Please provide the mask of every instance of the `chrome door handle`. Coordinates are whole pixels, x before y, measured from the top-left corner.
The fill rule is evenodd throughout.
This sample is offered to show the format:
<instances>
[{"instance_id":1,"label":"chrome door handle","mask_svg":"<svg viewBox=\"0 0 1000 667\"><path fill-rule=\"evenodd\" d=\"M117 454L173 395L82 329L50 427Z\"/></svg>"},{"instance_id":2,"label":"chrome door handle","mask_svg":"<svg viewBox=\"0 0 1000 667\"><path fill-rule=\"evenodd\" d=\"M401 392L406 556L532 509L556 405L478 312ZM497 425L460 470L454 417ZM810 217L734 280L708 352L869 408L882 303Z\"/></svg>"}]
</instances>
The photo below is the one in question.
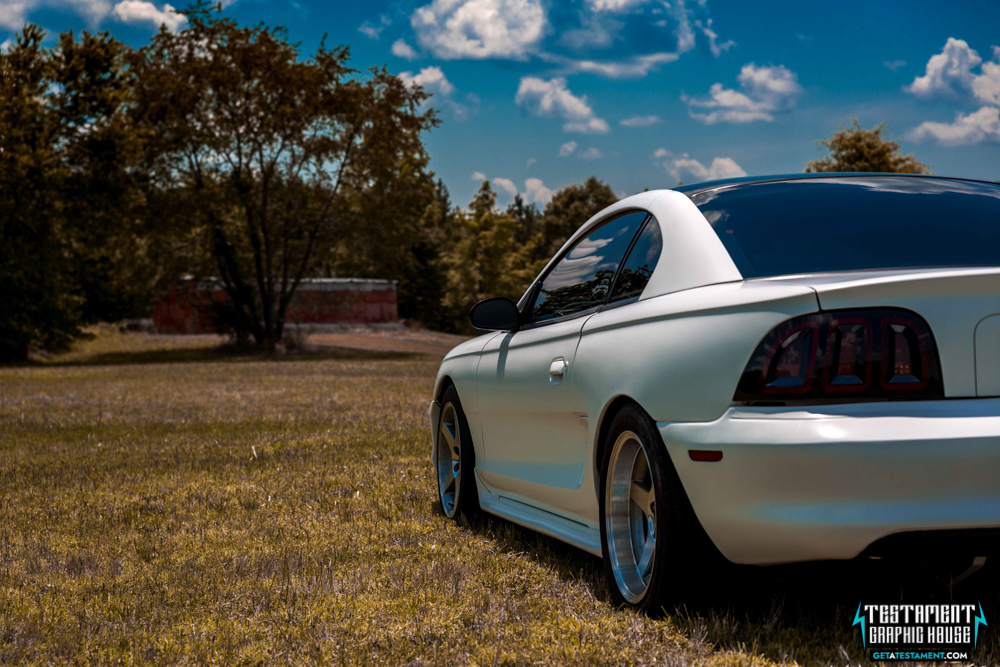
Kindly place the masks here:
<instances>
[{"instance_id":1,"label":"chrome door handle","mask_svg":"<svg viewBox=\"0 0 1000 667\"><path fill-rule=\"evenodd\" d=\"M554 378L562 378L568 367L568 365L565 359L560 358L552 361L549 370L549 375Z\"/></svg>"}]
</instances>

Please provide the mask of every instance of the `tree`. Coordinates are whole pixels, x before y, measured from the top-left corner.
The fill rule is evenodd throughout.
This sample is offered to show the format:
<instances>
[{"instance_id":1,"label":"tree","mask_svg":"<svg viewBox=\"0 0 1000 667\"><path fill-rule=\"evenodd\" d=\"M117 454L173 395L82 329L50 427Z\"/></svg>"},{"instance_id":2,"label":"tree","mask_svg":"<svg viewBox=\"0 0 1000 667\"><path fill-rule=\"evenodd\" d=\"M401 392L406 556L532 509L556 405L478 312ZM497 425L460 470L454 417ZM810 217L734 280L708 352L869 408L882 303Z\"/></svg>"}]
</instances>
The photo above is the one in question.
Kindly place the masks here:
<instances>
[{"instance_id":1,"label":"tree","mask_svg":"<svg viewBox=\"0 0 1000 667\"><path fill-rule=\"evenodd\" d=\"M830 154L822 158L807 163L805 172L883 172L918 174L932 174L930 165L921 162L912 155L903 155L898 143L886 137L888 129L886 123L882 122L870 130L861 128L857 119L852 119L850 127L840 126L839 130L831 134L829 138L817 142L817 148L826 148Z\"/></svg>"},{"instance_id":2,"label":"tree","mask_svg":"<svg viewBox=\"0 0 1000 667\"><path fill-rule=\"evenodd\" d=\"M151 138L147 150L148 165L161 188L183 186L197 216L191 223L203 233L215 270L229 296L233 326L270 352L282 337L287 308L302 280L321 271L322 250L333 245L344 231L350 190L359 192L382 180L405 159L422 160L421 133L437 123L433 112L417 109L428 96L418 88L410 89L383 68L370 70L365 79L347 66L348 48L320 46L310 58L301 59L298 45L289 43L283 28L243 27L203 2L186 11L188 26L175 35L163 29L129 61L136 77L136 117Z\"/></svg>"},{"instance_id":3,"label":"tree","mask_svg":"<svg viewBox=\"0 0 1000 667\"><path fill-rule=\"evenodd\" d=\"M60 131L59 119L49 106L47 97L52 80L53 64L42 45L46 33L37 25L26 25L8 52L0 54L0 305L0 361L25 360L32 348L62 348L79 333L78 320L80 301L74 293L67 269L68 246L64 234L60 193L66 174L57 149Z\"/></svg>"},{"instance_id":4,"label":"tree","mask_svg":"<svg viewBox=\"0 0 1000 667\"><path fill-rule=\"evenodd\" d=\"M151 252L152 245L145 219L145 175L139 165L143 140L130 116L133 86L125 61L131 49L105 32L97 35L84 31L78 41L72 32L62 33L50 54L52 83L47 103L61 128L56 146L66 172L59 195L65 218L65 233L69 248L69 270L82 299L81 316L84 322L117 320L141 315L148 310L161 270Z\"/></svg>"},{"instance_id":5,"label":"tree","mask_svg":"<svg viewBox=\"0 0 1000 667\"><path fill-rule=\"evenodd\" d=\"M517 255L513 240L516 224L512 216L496 210L496 194L485 179L467 210L457 212L458 239L449 255L448 290L444 300L445 305L453 315L455 329L468 329L467 314L475 302L489 297L502 295L517 299L520 295L520 281L514 271Z\"/></svg>"}]
</instances>

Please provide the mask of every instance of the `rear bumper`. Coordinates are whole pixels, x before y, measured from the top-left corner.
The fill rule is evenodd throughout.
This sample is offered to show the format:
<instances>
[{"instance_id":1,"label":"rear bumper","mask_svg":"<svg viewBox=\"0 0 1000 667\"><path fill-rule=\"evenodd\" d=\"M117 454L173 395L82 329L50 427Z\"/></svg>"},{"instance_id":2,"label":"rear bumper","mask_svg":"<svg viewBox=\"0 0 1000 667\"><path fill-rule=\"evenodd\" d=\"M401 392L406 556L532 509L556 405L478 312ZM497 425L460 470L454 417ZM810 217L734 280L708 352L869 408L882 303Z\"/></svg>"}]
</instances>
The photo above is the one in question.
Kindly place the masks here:
<instances>
[{"instance_id":1,"label":"rear bumper","mask_svg":"<svg viewBox=\"0 0 1000 667\"><path fill-rule=\"evenodd\" d=\"M731 408L718 421L703 423L661 423L657 425L699 519L719 550L732 562L751 564L854 558L879 539L901 532L1000 528L1000 398L901 403L879 403L801 408ZM692 462L688 452L692 450L720 450L724 457L718 462Z\"/></svg>"}]
</instances>

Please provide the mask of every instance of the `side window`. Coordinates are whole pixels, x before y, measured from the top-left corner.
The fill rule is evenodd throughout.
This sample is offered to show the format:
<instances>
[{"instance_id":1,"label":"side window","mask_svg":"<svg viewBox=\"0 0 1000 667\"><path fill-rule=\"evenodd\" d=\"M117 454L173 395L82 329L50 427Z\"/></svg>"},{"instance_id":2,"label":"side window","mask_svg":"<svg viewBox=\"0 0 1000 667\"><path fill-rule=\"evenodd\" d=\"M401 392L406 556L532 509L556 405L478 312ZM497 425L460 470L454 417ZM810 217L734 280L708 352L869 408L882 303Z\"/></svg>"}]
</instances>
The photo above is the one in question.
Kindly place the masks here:
<instances>
[{"instance_id":1,"label":"side window","mask_svg":"<svg viewBox=\"0 0 1000 667\"><path fill-rule=\"evenodd\" d=\"M651 216L633 246L619 274L609 302L616 302L638 298L646 286L661 254L662 246L662 237L660 227L655 218Z\"/></svg>"},{"instance_id":2,"label":"side window","mask_svg":"<svg viewBox=\"0 0 1000 667\"><path fill-rule=\"evenodd\" d=\"M576 243L555 265L543 280L530 312L529 322L539 322L594 310L605 302L611 287L611 282L633 238L647 216L646 212L635 212L618 217L604 224Z\"/></svg>"}]
</instances>

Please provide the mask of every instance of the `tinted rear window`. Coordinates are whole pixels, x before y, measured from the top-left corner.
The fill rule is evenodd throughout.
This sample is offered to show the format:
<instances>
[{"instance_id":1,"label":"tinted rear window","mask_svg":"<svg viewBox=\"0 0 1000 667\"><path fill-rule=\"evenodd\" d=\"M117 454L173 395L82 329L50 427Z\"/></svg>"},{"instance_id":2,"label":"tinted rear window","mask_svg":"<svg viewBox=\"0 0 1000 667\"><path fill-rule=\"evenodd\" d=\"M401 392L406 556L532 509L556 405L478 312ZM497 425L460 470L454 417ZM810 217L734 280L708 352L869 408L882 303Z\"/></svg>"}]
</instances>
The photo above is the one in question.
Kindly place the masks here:
<instances>
[{"instance_id":1,"label":"tinted rear window","mask_svg":"<svg viewBox=\"0 0 1000 667\"><path fill-rule=\"evenodd\" d=\"M692 199L712 225L745 278L837 271L926 267L1000 266L1000 187L987 184L939 179L895 177L855 177L847 178L826 178L747 185L696 194Z\"/></svg>"}]
</instances>

